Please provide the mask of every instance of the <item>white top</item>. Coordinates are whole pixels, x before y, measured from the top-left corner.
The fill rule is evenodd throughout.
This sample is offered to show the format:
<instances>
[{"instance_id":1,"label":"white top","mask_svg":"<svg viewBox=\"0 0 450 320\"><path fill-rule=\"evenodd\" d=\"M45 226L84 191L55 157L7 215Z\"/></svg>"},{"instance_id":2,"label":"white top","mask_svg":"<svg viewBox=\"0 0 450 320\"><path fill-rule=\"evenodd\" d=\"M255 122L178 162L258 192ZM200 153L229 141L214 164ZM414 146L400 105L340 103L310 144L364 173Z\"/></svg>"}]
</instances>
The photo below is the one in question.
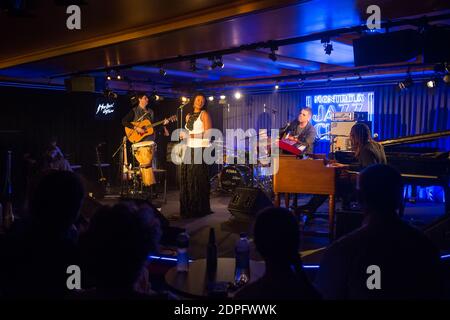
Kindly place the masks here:
<instances>
[{"instance_id":1,"label":"white top","mask_svg":"<svg viewBox=\"0 0 450 320\"><path fill-rule=\"evenodd\" d=\"M185 128L187 131L188 129L189 135L200 134L204 132L205 132L204 125L204 124L201 118L203 111L201 111L197 119L194 121L193 126L193 130L189 130L186 123ZM195 138L189 137L187 142L187 146L192 148L205 147L209 147L210 145L209 139Z\"/></svg>"},{"instance_id":2,"label":"white top","mask_svg":"<svg viewBox=\"0 0 450 320\"><path fill-rule=\"evenodd\" d=\"M198 117L193 124L193 130L189 130L187 127L187 123L186 122L185 129L189 131L189 134L199 134L204 132L204 125L202 120L201 119L201 118L203 111L201 111Z\"/></svg>"}]
</instances>

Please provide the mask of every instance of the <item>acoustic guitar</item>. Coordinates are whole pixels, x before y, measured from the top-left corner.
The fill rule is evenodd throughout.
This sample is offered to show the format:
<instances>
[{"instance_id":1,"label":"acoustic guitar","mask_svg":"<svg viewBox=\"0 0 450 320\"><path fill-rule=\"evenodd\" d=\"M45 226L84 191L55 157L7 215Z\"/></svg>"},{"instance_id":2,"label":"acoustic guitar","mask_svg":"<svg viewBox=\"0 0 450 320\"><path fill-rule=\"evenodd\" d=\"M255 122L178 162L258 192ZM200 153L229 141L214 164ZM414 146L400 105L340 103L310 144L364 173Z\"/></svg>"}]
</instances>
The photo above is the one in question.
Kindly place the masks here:
<instances>
[{"instance_id":1,"label":"acoustic guitar","mask_svg":"<svg viewBox=\"0 0 450 320\"><path fill-rule=\"evenodd\" d=\"M154 133L154 129L153 128L164 123L167 119L170 123L171 122L177 121L177 117L176 115L172 115L172 116L168 118L158 122L152 124L149 119L145 119L141 121L131 122L131 123L135 127L139 127L145 131L142 133L138 133L135 129L131 128L125 127L125 133L128 140L132 143L136 143L140 141L145 137L153 134Z\"/></svg>"}]
</instances>

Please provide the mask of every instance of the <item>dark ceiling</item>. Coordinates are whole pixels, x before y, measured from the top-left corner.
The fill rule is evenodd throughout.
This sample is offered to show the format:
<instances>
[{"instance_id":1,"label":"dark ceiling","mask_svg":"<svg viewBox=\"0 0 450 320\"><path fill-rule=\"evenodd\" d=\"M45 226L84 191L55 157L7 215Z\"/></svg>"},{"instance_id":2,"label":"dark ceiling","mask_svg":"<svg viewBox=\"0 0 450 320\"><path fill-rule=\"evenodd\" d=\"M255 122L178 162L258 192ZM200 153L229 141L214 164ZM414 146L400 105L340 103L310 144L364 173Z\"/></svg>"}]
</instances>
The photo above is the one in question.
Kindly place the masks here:
<instances>
[{"instance_id":1,"label":"dark ceiling","mask_svg":"<svg viewBox=\"0 0 450 320\"><path fill-rule=\"evenodd\" d=\"M67 30L66 25L66 6L57 5L57 1L41 0L12 14L11 10L0 12L0 29L10 31L2 33L2 45L0 49L0 80L8 82L60 85L70 76L86 74L105 79L106 71L117 70L125 80L108 82L111 88L124 90L156 88L168 92L179 92L197 87L207 88L230 87L245 84L250 87L258 83L272 83L278 78L288 80L301 74L324 77L335 72L358 70L355 66L352 40L362 36L360 32L341 32L330 37L333 50L330 55L325 54L320 38L306 39L281 46L275 51L277 59L273 61L268 58L270 41L276 41L314 35L320 35L340 29L362 26L366 23L368 6L375 4L381 8L381 21L396 21L409 18L450 14L449 1L363 1L359 0L263 1L232 1L210 0L180 1L176 0L156 1L135 0L125 1L86 0L81 7L82 30ZM430 71L432 67L422 64L419 57L411 61L404 61L377 69L363 78L377 77L395 74L404 76L406 68L399 66L411 63L417 66L419 72ZM210 53L231 50L221 56L225 67L211 70L211 62L207 57ZM430 24L449 26L449 19L438 19ZM391 31L418 27L407 24L389 29ZM198 55L193 72L191 60ZM250 46L257 43L266 44L261 46ZM161 76L161 68L167 73Z\"/></svg>"}]
</instances>

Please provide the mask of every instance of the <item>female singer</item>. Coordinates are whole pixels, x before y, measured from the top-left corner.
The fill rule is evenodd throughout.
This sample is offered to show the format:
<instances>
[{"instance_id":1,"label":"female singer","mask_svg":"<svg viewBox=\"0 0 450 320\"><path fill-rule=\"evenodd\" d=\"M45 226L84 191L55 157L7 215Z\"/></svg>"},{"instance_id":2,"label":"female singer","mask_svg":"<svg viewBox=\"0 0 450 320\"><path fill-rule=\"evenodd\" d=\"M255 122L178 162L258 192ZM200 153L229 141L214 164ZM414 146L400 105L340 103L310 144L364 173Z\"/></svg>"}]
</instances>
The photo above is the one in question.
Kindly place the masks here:
<instances>
[{"instance_id":1,"label":"female singer","mask_svg":"<svg viewBox=\"0 0 450 320\"><path fill-rule=\"evenodd\" d=\"M186 114L186 122L185 129L188 130L189 137L187 141L187 146L181 169L180 204L180 213L181 217L200 217L211 213L210 204L210 185L209 180L208 167L203 158L204 150L210 146L210 142L207 134L207 130L211 129L212 125L210 117L206 110L207 100L203 94L197 92L193 99L193 113Z\"/></svg>"}]
</instances>

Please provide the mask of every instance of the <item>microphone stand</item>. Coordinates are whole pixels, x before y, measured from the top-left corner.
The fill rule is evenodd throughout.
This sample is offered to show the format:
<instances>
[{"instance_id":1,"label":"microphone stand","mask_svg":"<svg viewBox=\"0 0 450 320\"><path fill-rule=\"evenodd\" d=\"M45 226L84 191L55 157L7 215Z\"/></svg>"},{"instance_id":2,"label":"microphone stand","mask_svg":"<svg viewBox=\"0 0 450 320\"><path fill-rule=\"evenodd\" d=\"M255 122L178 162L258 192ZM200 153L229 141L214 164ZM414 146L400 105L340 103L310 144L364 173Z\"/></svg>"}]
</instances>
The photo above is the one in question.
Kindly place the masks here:
<instances>
[{"instance_id":1,"label":"microphone stand","mask_svg":"<svg viewBox=\"0 0 450 320\"><path fill-rule=\"evenodd\" d=\"M183 127L183 113L184 107L190 102L185 102L187 103L182 103L178 108L180 111L180 122L179 120L180 126L180 134ZM176 167L178 168L178 180L180 189L181 191L181 163L180 166ZM179 137L179 143L181 140L180 135ZM184 159L181 159L182 163Z\"/></svg>"}]
</instances>

